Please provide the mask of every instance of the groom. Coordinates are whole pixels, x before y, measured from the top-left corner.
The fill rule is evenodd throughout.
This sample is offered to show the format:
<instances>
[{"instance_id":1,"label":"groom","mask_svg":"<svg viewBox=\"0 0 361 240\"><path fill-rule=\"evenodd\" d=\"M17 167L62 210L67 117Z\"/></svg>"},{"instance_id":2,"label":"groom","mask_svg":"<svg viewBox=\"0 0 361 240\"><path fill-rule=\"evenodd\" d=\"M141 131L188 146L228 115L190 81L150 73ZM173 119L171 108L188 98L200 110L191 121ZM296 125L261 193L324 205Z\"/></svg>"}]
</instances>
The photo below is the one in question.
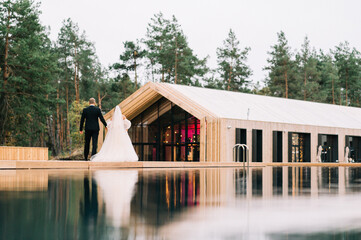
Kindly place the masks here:
<instances>
[{"instance_id":1,"label":"groom","mask_svg":"<svg viewBox=\"0 0 361 240\"><path fill-rule=\"evenodd\" d=\"M84 155L85 161L87 161L89 150L90 140L92 139L92 155L96 154L97 150L98 137L100 128L99 129L99 124L98 120L99 118L106 128L107 127L107 123L104 119L100 109L94 105L96 103L94 98L90 98L89 101L89 106L86 108L84 108L82 113L80 125L80 134L84 133L83 132L83 128L84 122L85 119L85 138Z\"/></svg>"}]
</instances>

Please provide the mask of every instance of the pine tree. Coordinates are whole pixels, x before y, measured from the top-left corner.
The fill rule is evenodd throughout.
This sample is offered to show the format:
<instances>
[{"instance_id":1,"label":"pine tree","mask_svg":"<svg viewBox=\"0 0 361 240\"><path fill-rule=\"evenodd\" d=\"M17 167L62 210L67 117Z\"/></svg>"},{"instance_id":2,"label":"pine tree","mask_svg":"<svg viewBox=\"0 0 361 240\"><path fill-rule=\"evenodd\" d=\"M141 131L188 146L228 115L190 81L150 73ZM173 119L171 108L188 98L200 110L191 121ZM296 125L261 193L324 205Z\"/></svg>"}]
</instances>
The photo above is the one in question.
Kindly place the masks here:
<instances>
[{"instance_id":1,"label":"pine tree","mask_svg":"<svg viewBox=\"0 0 361 240\"><path fill-rule=\"evenodd\" d=\"M337 67L334 63L331 55L329 54L325 54L321 51L320 58L320 83L321 87L320 91L320 95L322 95L326 103L328 103L337 104L335 103L341 104L339 101L341 94L340 80L338 76L338 71Z\"/></svg>"},{"instance_id":2,"label":"pine tree","mask_svg":"<svg viewBox=\"0 0 361 240\"><path fill-rule=\"evenodd\" d=\"M124 52L120 55L119 60L120 58L120 63L114 63L112 67L117 70L121 70L125 71L125 73L129 74L129 71L134 71L134 82L137 89L139 86L138 80L137 69L140 65L139 61L146 56L146 51L141 49L139 42L135 43L131 41L127 41L123 44L124 46Z\"/></svg>"},{"instance_id":3,"label":"pine tree","mask_svg":"<svg viewBox=\"0 0 361 240\"><path fill-rule=\"evenodd\" d=\"M220 75L225 89L233 91L245 91L250 83L249 78L252 73L250 69L246 64L247 59L250 49L251 48L247 47L242 50L239 47L239 42L237 39L235 34L231 28L228 34L228 36L223 43L223 47L217 49L217 61L219 66L218 71Z\"/></svg>"},{"instance_id":4,"label":"pine tree","mask_svg":"<svg viewBox=\"0 0 361 240\"><path fill-rule=\"evenodd\" d=\"M351 49L348 42L340 43L332 53L335 59L335 62L338 69L338 75L341 82L342 92L344 96L344 100L341 99L345 105L358 106L360 98L360 94L358 90L361 88L361 82L359 81L360 77L361 70L360 63L360 54L355 48Z\"/></svg>"},{"instance_id":5,"label":"pine tree","mask_svg":"<svg viewBox=\"0 0 361 240\"><path fill-rule=\"evenodd\" d=\"M52 85L53 78L57 73L56 57L53 53L51 44L44 27L40 24L39 15L39 5L27 0L9 0L0 2L0 39L4 39L0 44L1 57L0 64L1 71L0 86L0 145L44 146L46 133L46 120L49 114L49 107L54 106L54 101L46 97L55 91Z\"/></svg>"},{"instance_id":6,"label":"pine tree","mask_svg":"<svg viewBox=\"0 0 361 240\"><path fill-rule=\"evenodd\" d=\"M288 46L288 42L283 31L279 32L281 33L277 33L278 37L278 43L271 47L272 50L268 53L271 57L266 61L270 64L264 69L269 71L268 76L266 83L273 95L288 98L289 96L293 98L297 96L298 92L298 88L296 80L296 73L295 69L296 65L292 59L292 55L290 47Z\"/></svg>"},{"instance_id":7,"label":"pine tree","mask_svg":"<svg viewBox=\"0 0 361 240\"><path fill-rule=\"evenodd\" d=\"M161 12L153 17L148 25L146 39L143 41L147 47L147 57L149 60L153 76L158 75L161 82L172 82L178 84L189 84L194 85L198 84L199 80L207 71L206 62L206 58L200 59L194 54L192 49L188 45L187 39L178 23L177 19L173 16L171 20L165 19Z\"/></svg>"},{"instance_id":8,"label":"pine tree","mask_svg":"<svg viewBox=\"0 0 361 240\"><path fill-rule=\"evenodd\" d=\"M311 50L310 42L307 36L306 36L302 45L300 52L296 56L296 61L298 64L298 71L297 78L299 83L302 87L303 96L298 96L304 100L322 101L322 97L319 94L320 85L319 84L320 79L319 78L319 73L317 68L318 62L317 55L315 50Z\"/></svg>"},{"instance_id":9,"label":"pine tree","mask_svg":"<svg viewBox=\"0 0 361 240\"><path fill-rule=\"evenodd\" d=\"M63 21L63 26L62 26L58 35L57 46L60 51L60 53L64 62L64 70L66 73L67 79L72 79L73 84L75 93L75 100L79 102L80 96L80 77L82 74L86 75L90 65L96 61L94 45L86 39L85 31L81 35L78 25L69 18ZM68 72L72 74L68 77Z\"/></svg>"}]
</instances>

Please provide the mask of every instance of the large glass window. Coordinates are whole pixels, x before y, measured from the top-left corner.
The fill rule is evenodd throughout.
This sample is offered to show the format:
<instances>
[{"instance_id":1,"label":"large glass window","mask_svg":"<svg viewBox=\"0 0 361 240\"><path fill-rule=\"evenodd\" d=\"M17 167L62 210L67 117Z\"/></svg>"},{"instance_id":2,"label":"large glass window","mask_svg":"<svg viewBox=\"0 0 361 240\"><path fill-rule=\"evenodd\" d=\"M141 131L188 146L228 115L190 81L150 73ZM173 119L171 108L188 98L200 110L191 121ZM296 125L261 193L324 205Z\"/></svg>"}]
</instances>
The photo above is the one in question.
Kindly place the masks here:
<instances>
[{"instance_id":1,"label":"large glass window","mask_svg":"<svg viewBox=\"0 0 361 240\"><path fill-rule=\"evenodd\" d=\"M132 126L129 131L130 136L137 153L141 161L199 161L200 129L200 122L199 120L165 98L162 98L135 118L132 121Z\"/></svg>"},{"instance_id":2,"label":"large glass window","mask_svg":"<svg viewBox=\"0 0 361 240\"><path fill-rule=\"evenodd\" d=\"M289 162L310 162L311 160L310 155L311 157L310 144L310 134L308 133L301 133L289 132Z\"/></svg>"},{"instance_id":3,"label":"large glass window","mask_svg":"<svg viewBox=\"0 0 361 240\"><path fill-rule=\"evenodd\" d=\"M338 162L338 137L337 135L333 135L319 134L318 137L318 155L321 161L324 162Z\"/></svg>"},{"instance_id":4,"label":"large glass window","mask_svg":"<svg viewBox=\"0 0 361 240\"><path fill-rule=\"evenodd\" d=\"M346 162L361 162L361 137L357 136L346 136L345 154Z\"/></svg>"},{"instance_id":5,"label":"large glass window","mask_svg":"<svg viewBox=\"0 0 361 240\"><path fill-rule=\"evenodd\" d=\"M252 132L252 162L262 162L263 147L262 134L262 130L253 129Z\"/></svg>"},{"instance_id":6,"label":"large glass window","mask_svg":"<svg viewBox=\"0 0 361 240\"><path fill-rule=\"evenodd\" d=\"M283 152L282 134L282 131L273 131L273 162L282 162L283 160L282 156Z\"/></svg>"}]
</instances>

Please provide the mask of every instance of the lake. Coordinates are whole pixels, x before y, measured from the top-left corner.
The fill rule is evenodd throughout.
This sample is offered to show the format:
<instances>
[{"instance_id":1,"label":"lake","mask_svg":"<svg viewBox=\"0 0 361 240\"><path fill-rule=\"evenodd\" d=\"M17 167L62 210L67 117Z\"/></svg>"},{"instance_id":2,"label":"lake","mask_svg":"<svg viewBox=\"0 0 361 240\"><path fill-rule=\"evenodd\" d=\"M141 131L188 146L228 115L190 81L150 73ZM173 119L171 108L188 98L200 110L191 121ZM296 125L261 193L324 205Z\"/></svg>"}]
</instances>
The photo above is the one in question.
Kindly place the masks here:
<instances>
[{"instance_id":1,"label":"lake","mask_svg":"<svg viewBox=\"0 0 361 240\"><path fill-rule=\"evenodd\" d=\"M75 171L65 170L0 170L0 239L229 239L361 239L361 168L343 167L271 167L255 168L251 167L247 173L241 168L164 169L140 169Z\"/></svg>"}]
</instances>

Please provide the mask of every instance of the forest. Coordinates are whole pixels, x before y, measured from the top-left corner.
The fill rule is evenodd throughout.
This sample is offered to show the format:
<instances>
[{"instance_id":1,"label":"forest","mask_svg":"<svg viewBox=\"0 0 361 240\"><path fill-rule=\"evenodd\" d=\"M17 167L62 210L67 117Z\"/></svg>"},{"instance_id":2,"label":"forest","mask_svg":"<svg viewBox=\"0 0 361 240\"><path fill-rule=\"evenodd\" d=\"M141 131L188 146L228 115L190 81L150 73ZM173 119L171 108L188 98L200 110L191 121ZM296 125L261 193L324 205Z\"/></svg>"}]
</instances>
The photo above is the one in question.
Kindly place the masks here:
<instances>
[{"instance_id":1,"label":"forest","mask_svg":"<svg viewBox=\"0 0 361 240\"><path fill-rule=\"evenodd\" d=\"M148 81L172 83L273 96L357 107L361 106L361 53L345 41L326 51L312 47L307 35L298 51L289 46L285 33L281 31L277 33L277 41L269 48L267 64L264 68L266 77L261 85L252 81L252 70L246 61L252 48L242 45L231 28L222 45L215 49L217 58L217 67L211 69L207 64L208 57L200 58L189 45L187 37L175 16L167 18L161 13L154 14L146 27L146 33L138 39L131 39L115 47L119 52L119 60L109 66L103 66L98 59L94 44L72 19L65 19L55 41L50 40L49 28L40 23L40 4L30 0L5 0L0 2L0 146L19 146L48 147L52 156L65 155L82 145L82 137L79 133L79 117L89 98L93 96L104 113L110 110Z\"/></svg>"}]
</instances>

